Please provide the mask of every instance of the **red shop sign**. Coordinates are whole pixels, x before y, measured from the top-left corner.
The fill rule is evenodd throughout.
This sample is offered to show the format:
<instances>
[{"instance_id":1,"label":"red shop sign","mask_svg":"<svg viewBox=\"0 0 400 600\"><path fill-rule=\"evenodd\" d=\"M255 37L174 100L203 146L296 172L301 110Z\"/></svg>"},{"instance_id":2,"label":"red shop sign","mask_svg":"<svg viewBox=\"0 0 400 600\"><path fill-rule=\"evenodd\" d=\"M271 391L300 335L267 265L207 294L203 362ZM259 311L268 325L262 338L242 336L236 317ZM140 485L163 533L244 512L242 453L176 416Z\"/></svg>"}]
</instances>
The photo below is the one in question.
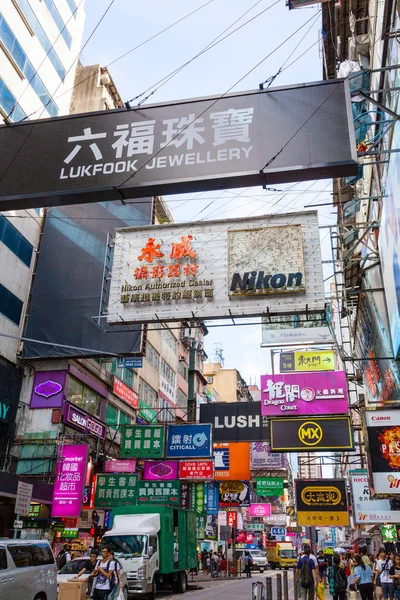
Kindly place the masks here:
<instances>
[{"instance_id":1,"label":"red shop sign","mask_svg":"<svg viewBox=\"0 0 400 600\"><path fill-rule=\"evenodd\" d=\"M213 479L214 477L214 462L211 460L196 460L192 461L180 461L179 470L179 478L182 479L198 480Z\"/></svg>"},{"instance_id":2,"label":"red shop sign","mask_svg":"<svg viewBox=\"0 0 400 600\"><path fill-rule=\"evenodd\" d=\"M114 376L113 387L113 393L128 404L134 408L137 409L139 405L139 398L138 394L118 378Z\"/></svg>"}]
</instances>

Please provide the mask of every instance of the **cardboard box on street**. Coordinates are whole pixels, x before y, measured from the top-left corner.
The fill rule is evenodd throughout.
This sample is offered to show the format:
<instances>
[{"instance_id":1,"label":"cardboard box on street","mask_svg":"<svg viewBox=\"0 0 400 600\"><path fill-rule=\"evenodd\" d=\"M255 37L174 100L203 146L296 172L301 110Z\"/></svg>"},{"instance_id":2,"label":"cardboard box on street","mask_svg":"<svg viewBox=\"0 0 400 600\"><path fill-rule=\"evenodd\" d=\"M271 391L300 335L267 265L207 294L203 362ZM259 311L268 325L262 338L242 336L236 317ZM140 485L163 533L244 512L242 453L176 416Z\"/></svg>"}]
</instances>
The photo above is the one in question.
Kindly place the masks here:
<instances>
[{"instance_id":1,"label":"cardboard box on street","mask_svg":"<svg viewBox=\"0 0 400 600\"><path fill-rule=\"evenodd\" d=\"M85 600L87 585L87 581L69 581L59 583L58 600Z\"/></svg>"}]
</instances>

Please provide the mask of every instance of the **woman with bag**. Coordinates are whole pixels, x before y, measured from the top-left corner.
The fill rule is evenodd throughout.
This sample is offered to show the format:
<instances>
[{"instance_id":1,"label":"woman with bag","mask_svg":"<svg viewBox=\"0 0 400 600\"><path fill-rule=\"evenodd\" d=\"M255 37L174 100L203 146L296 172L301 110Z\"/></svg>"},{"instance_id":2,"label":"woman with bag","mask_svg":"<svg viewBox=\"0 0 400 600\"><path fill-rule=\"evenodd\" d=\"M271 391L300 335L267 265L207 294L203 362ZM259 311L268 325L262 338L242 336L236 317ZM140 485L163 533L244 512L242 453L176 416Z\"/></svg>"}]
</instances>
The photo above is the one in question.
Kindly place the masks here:
<instances>
[{"instance_id":1,"label":"woman with bag","mask_svg":"<svg viewBox=\"0 0 400 600\"><path fill-rule=\"evenodd\" d=\"M354 568L354 585L358 585L362 600L373 600L373 573L369 565L364 563L361 556L358 553L354 558L355 567Z\"/></svg>"},{"instance_id":2,"label":"woman with bag","mask_svg":"<svg viewBox=\"0 0 400 600\"><path fill-rule=\"evenodd\" d=\"M340 556L337 554L333 556L333 565L329 569L328 573L329 589L330 593L334 600L346 600L347 581L347 577L344 569L340 566L341 560Z\"/></svg>"},{"instance_id":3,"label":"woman with bag","mask_svg":"<svg viewBox=\"0 0 400 600\"><path fill-rule=\"evenodd\" d=\"M393 600L393 581L390 576L390 570L393 566L392 562L387 555L386 550L382 549L380 552L380 557L376 564L376 572L380 577L380 582L382 590L382 596L383 600ZM378 582L376 585L378 586Z\"/></svg>"},{"instance_id":4,"label":"woman with bag","mask_svg":"<svg viewBox=\"0 0 400 600\"><path fill-rule=\"evenodd\" d=\"M396 553L394 564L390 570L390 576L393 582L394 588L394 592L396 599L396 600L400 600L400 555Z\"/></svg>"}]
</instances>

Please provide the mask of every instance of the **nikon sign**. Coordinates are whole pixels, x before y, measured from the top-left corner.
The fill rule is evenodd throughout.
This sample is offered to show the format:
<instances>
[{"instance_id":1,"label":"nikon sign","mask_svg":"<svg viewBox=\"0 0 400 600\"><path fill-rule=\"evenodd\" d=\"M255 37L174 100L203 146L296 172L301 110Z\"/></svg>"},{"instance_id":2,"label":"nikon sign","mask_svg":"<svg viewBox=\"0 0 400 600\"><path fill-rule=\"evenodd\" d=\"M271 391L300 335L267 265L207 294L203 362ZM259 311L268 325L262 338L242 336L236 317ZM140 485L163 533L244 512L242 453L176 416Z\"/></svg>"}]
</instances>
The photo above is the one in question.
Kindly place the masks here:
<instances>
[{"instance_id":1,"label":"nikon sign","mask_svg":"<svg viewBox=\"0 0 400 600\"><path fill-rule=\"evenodd\" d=\"M317 214L316 210L299 213L261 216L255 218L130 228L117 230L107 319L111 323L128 323L195 319L253 316L268 314L281 314L307 310L311 312L323 310L325 302Z\"/></svg>"},{"instance_id":2,"label":"nikon sign","mask_svg":"<svg viewBox=\"0 0 400 600\"><path fill-rule=\"evenodd\" d=\"M348 83L341 79L307 84L138 107L13 124L0 127L0 210L97 202L100 196L102 201L127 199L145 196L261 185L265 179L270 184L356 175L357 167Z\"/></svg>"}]
</instances>

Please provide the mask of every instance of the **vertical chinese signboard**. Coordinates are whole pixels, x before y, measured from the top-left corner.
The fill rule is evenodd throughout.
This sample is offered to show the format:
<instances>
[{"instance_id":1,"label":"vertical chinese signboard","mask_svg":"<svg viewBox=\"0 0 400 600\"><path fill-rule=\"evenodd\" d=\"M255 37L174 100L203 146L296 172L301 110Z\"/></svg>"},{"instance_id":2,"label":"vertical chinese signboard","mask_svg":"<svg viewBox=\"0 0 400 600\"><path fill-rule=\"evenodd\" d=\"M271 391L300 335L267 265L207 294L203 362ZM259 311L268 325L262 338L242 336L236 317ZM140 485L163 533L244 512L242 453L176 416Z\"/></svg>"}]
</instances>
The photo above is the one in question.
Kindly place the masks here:
<instances>
[{"instance_id":1,"label":"vertical chinese signboard","mask_svg":"<svg viewBox=\"0 0 400 600\"><path fill-rule=\"evenodd\" d=\"M140 481L138 488L138 504L159 504L180 505L180 482L176 480L174 481Z\"/></svg>"},{"instance_id":2,"label":"vertical chinese signboard","mask_svg":"<svg viewBox=\"0 0 400 600\"><path fill-rule=\"evenodd\" d=\"M214 515L218 514L219 490L219 486L218 482L214 481L213 482L209 482L205 484L205 506L207 514Z\"/></svg>"},{"instance_id":3,"label":"vertical chinese signboard","mask_svg":"<svg viewBox=\"0 0 400 600\"><path fill-rule=\"evenodd\" d=\"M180 492L181 491L180 507L186 509L190 510L192 506L192 484L188 482L181 482Z\"/></svg>"},{"instance_id":4,"label":"vertical chinese signboard","mask_svg":"<svg viewBox=\"0 0 400 600\"><path fill-rule=\"evenodd\" d=\"M57 471L53 490L52 513L52 517L79 517L81 510L87 462L88 445L82 444L80 445L64 445L57 462Z\"/></svg>"},{"instance_id":5,"label":"vertical chinese signboard","mask_svg":"<svg viewBox=\"0 0 400 600\"><path fill-rule=\"evenodd\" d=\"M192 508L195 512L200 513L204 513L205 505L205 494L204 483L194 483L192 486Z\"/></svg>"},{"instance_id":6,"label":"vertical chinese signboard","mask_svg":"<svg viewBox=\"0 0 400 600\"><path fill-rule=\"evenodd\" d=\"M120 454L122 458L163 458L164 452L165 426L125 426L122 430L122 438Z\"/></svg>"},{"instance_id":7,"label":"vertical chinese signboard","mask_svg":"<svg viewBox=\"0 0 400 600\"><path fill-rule=\"evenodd\" d=\"M99 474L97 477L94 507L104 507L109 508L119 506L128 506L136 504L137 492L137 475L117 475Z\"/></svg>"}]
</instances>

